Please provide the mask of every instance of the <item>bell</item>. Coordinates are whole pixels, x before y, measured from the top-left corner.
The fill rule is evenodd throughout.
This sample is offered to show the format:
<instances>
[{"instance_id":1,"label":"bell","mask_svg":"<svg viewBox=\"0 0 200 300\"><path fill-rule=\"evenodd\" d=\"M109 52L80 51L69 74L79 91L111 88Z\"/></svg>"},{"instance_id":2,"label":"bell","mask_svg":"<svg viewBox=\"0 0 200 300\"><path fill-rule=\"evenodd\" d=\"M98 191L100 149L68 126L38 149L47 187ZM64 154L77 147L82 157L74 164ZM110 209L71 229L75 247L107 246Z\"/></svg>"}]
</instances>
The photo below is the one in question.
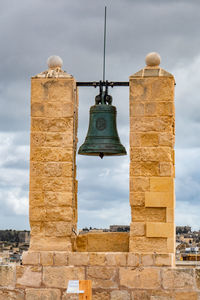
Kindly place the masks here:
<instances>
[{"instance_id":1,"label":"bell","mask_svg":"<svg viewBox=\"0 0 200 300\"><path fill-rule=\"evenodd\" d=\"M90 114L89 127L87 135L84 143L80 147L78 153L82 155L99 156L103 158L104 156L127 155L125 147L121 143L118 134L116 124L116 107L111 105L112 103L112 97L108 93L108 88L106 85L106 91L102 91L102 87L100 83L100 94L95 97L95 105L90 108Z\"/></svg>"}]
</instances>

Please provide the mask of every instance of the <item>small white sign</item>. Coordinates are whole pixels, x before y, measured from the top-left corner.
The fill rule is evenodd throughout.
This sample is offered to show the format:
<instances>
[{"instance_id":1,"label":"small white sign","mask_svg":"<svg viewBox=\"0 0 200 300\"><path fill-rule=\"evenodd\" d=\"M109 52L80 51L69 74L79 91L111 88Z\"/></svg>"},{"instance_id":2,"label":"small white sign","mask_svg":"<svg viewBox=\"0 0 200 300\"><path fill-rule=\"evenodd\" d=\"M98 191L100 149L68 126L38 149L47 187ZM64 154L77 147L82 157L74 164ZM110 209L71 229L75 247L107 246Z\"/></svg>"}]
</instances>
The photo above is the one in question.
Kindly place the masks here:
<instances>
[{"instance_id":1,"label":"small white sign","mask_svg":"<svg viewBox=\"0 0 200 300\"><path fill-rule=\"evenodd\" d=\"M84 291L80 291L79 288L79 280L69 280L68 283L68 287L66 292L69 293L75 293L77 294L84 293Z\"/></svg>"}]
</instances>

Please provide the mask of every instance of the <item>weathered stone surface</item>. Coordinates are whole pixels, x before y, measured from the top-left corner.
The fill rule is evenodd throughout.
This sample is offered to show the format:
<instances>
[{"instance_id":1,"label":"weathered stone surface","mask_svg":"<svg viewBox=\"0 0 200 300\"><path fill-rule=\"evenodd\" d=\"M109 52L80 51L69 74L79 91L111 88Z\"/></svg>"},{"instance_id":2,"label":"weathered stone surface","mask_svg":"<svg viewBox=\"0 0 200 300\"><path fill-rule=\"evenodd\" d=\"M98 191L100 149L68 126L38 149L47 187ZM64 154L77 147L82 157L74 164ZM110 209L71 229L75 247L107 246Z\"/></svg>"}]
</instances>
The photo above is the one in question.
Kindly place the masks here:
<instances>
[{"instance_id":1,"label":"weathered stone surface","mask_svg":"<svg viewBox=\"0 0 200 300\"><path fill-rule=\"evenodd\" d=\"M15 284L15 267L13 266L1 265L0 268L0 286L13 287Z\"/></svg>"},{"instance_id":2,"label":"weathered stone surface","mask_svg":"<svg viewBox=\"0 0 200 300\"><path fill-rule=\"evenodd\" d=\"M72 252L71 254L70 252L68 257L69 259L68 261L69 265L75 266L88 265L89 263L89 257L88 253L76 253Z\"/></svg>"},{"instance_id":3,"label":"weathered stone surface","mask_svg":"<svg viewBox=\"0 0 200 300\"><path fill-rule=\"evenodd\" d=\"M166 146L173 147L175 142L174 139L175 141L174 135L171 133L159 133L159 145L162 146Z\"/></svg>"},{"instance_id":4,"label":"weathered stone surface","mask_svg":"<svg viewBox=\"0 0 200 300\"><path fill-rule=\"evenodd\" d=\"M72 219L72 209L71 207L67 207L61 206L63 207L47 207L46 210L46 220L57 221L69 221L69 223Z\"/></svg>"},{"instance_id":5,"label":"weathered stone surface","mask_svg":"<svg viewBox=\"0 0 200 300\"><path fill-rule=\"evenodd\" d=\"M120 285L130 288L150 289L156 289L160 288L160 273L159 269L153 268L144 268L138 269L140 268L135 269L129 268L125 268L121 267L120 270L119 277L120 275Z\"/></svg>"},{"instance_id":6,"label":"weathered stone surface","mask_svg":"<svg viewBox=\"0 0 200 300\"><path fill-rule=\"evenodd\" d=\"M111 294L111 300L128 300L132 299L130 297L130 293L126 290L115 290L117 291L112 291Z\"/></svg>"},{"instance_id":7,"label":"weathered stone surface","mask_svg":"<svg viewBox=\"0 0 200 300\"><path fill-rule=\"evenodd\" d=\"M16 287L40 287L42 282L42 268L39 266L16 266Z\"/></svg>"},{"instance_id":8,"label":"weathered stone surface","mask_svg":"<svg viewBox=\"0 0 200 300\"><path fill-rule=\"evenodd\" d=\"M72 223L70 222L57 221L55 222L50 221L48 222L44 222L45 237L46 236L54 236L58 237L71 236L72 232Z\"/></svg>"},{"instance_id":9,"label":"weathered stone surface","mask_svg":"<svg viewBox=\"0 0 200 300\"><path fill-rule=\"evenodd\" d=\"M48 266L43 268L43 282L44 286L48 287L61 288L67 288L68 282L68 280L83 280L85 279L85 275L84 268L82 267L62 266L58 267L60 266L48 267Z\"/></svg>"},{"instance_id":10,"label":"weathered stone surface","mask_svg":"<svg viewBox=\"0 0 200 300\"><path fill-rule=\"evenodd\" d=\"M132 292L132 300L152 300L150 299L151 295L151 291L149 290L150 291L146 290L147 291L143 290L136 290Z\"/></svg>"},{"instance_id":11,"label":"weathered stone surface","mask_svg":"<svg viewBox=\"0 0 200 300\"><path fill-rule=\"evenodd\" d=\"M196 300L200 299L198 297L198 293L196 292L177 292L179 293L175 293L175 300Z\"/></svg>"},{"instance_id":12,"label":"weathered stone surface","mask_svg":"<svg viewBox=\"0 0 200 300\"><path fill-rule=\"evenodd\" d=\"M30 191L29 194L29 204L31 207L35 207L44 206L44 193L40 191Z\"/></svg>"},{"instance_id":13,"label":"weathered stone surface","mask_svg":"<svg viewBox=\"0 0 200 300\"><path fill-rule=\"evenodd\" d=\"M200 291L200 269L197 269L196 267L195 272L195 278L197 287Z\"/></svg>"},{"instance_id":14,"label":"weathered stone surface","mask_svg":"<svg viewBox=\"0 0 200 300\"><path fill-rule=\"evenodd\" d=\"M106 265L111 266L126 266L127 264L127 253L120 253L114 252L112 253L107 253L106 256Z\"/></svg>"},{"instance_id":15,"label":"weathered stone surface","mask_svg":"<svg viewBox=\"0 0 200 300\"><path fill-rule=\"evenodd\" d=\"M72 247L71 238L67 237L53 237L47 236L49 237L41 236L33 236L35 235L31 236L30 245L29 249L33 251L72 251Z\"/></svg>"},{"instance_id":16,"label":"weathered stone surface","mask_svg":"<svg viewBox=\"0 0 200 300\"><path fill-rule=\"evenodd\" d=\"M54 253L49 251L41 251L40 254L40 264L44 266L53 265L53 261Z\"/></svg>"},{"instance_id":17,"label":"weathered stone surface","mask_svg":"<svg viewBox=\"0 0 200 300\"><path fill-rule=\"evenodd\" d=\"M24 291L22 290L16 290L18 289L12 290L5 289L1 290L0 288L0 300L24 300Z\"/></svg>"},{"instance_id":18,"label":"weathered stone surface","mask_svg":"<svg viewBox=\"0 0 200 300\"><path fill-rule=\"evenodd\" d=\"M132 221L135 222L165 222L166 220L166 209L164 208L153 208L149 207L145 208L141 207L134 207L132 211Z\"/></svg>"},{"instance_id":19,"label":"weathered stone surface","mask_svg":"<svg viewBox=\"0 0 200 300\"><path fill-rule=\"evenodd\" d=\"M142 254L141 257L141 262L143 266L153 266L154 264L154 258L152 254Z\"/></svg>"},{"instance_id":20,"label":"weathered stone surface","mask_svg":"<svg viewBox=\"0 0 200 300\"><path fill-rule=\"evenodd\" d=\"M164 176L169 177L169 176L173 177L174 175L174 170L173 163L171 162L160 162L160 176Z\"/></svg>"},{"instance_id":21,"label":"weathered stone surface","mask_svg":"<svg viewBox=\"0 0 200 300\"><path fill-rule=\"evenodd\" d=\"M135 267L139 265L140 261L139 254L132 253L128 253L127 262L127 266L133 266Z\"/></svg>"},{"instance_id":22,"label":"weathered stone surface","mask_svg":"<svg viewBox=\"0 0 200 300\"><path fill-rule=\"evenodd\" d=\"M54 254L54 265L61 266L69 265L68 264L68 252L58 252L57 250Z\"/></svg>"},{"instance_id":23,"label":"weathered stone surface","mask_svg":"<svg viewBox=\"0 0 200 300\"><path fill-rule=\"evenodd\" d=\"M174 124L173 122L174 120L172 116L163 116L158 118L156 117L143 117L145 118L137 117L130 117L130 121L131 131L134 132L156 132L161 133L159 132L166 133L170 133L172 134L174 130Z\"/></svg>"},{"instance_id":24,"label":"weathered stone surface","mask_svg":"<svg viewBox=\"0 0 200 300\"><path fill-rule=\"evenodd\" d=\"M46 207L49 206L59 207L62 206L72 206L72 202L73 196L71 192L59 192L48 191L44 192L44 203Z\"/></svg>"},{"instance_id":25,"label":"weathered stone surface","mask_svg":"<svg viewBox=\"0 0 200 300\"><path fill-rule=\"evenodd\" d=\"M92 296L93 298L91 299L96 300L110 300L110 293L105 291L95 291L95 289Z\"/></svg>"},{"instance_id":26,"label":"weathered stone surface","mask_svg":"<svg viewBox=\"0 0 200 300\"><path fill-rule=\"evenodd\" d=\"M61 295L61 291L57 289L26 289L26 300L60 300Z\"/></svg>"},{"instance_id":27,"label":"weathered stone surface","mask_svg":"<svg viewBox=\"0 0 200 300\"><path fill-rule=\"evenodd\" d=\"M130 195L130 205L133 206L145 206L145 193L131 192Z\"/></svg>"},{"instance_id":28,"label":"weathered stone surface","mask_svg":"<svg viewBox=\"0 0 200 300\"><path fill-rule=\"evenodd\" d=\"M146 225L146 236L149 237L164 237L169 238L173 236L174 236L175 228L174 223L170 223L152 222L147 222Z\"/></svg>"},{"instance_id":29,"label":"weathered stone surface","mask_svg":"<svg viewBox=\"0 0 200 300\"><path fill-rule=\"evenodd\" d=\"M141 147L154 147L158 146L159 142L159 134L157 133L142 133L140 137L141 139Z\"/></svg>"},{"instance_id":30,"label":"weathered stone surface","mask_svg":"<svg viewBox=\"0 0 200 300\"><path fill-rule=\"evenodd\" d=\"M117 269L113 267L105 267L89 266L87 269L87 278L88 280L92 280L92 284L93 288L98 288L100 287L104 289L111 288L117 288L118 286L116 279L117 273Z\"/></svg>"},{"instance_id":31,"label":"weathered stone surface","mask_svg":"<svg viewBox=\"0 0 200 300\"><path fill-rule=\"evenodd\" d=\"M50 119L46 118L32 117L31 122L31 130L34 132L40 131L45 132L62 132L71 131L73 128L73 118L52 118Z\"/></svg>"},{"instance_id":32,"label":"weathered stone surface","mask_svg":"<svg viewBox=\"0 0 200 300\"><path fill-rule=\"evenodd\" d=\"M108 264L108 260L107 257L109 254L106 255L105 253L96 253L91 252L90 254L89 252L89 264L92 265L102 266L106 264L107 262ZM112 255L111 253L110 255Z\"/></svg>"},{"instance_id":33,"label":"weathered stone surface","mask_svg":"<svg viewBox=\"0 0 200 300\"><path fill-rule=\"evenodd\" d=\"M40 257L39 252L24 251L22 255L22 261L24 265L38 265L40 261Z\"/></svg>"},{"instance_id":34,"label":"weathered stone surface","mask_svg":"<svg viewBox=\"0 0 200 300\"><path fill-rule=\"evenodd\" d=\"M145 195L145 207L163 207L174 208L174 204L173 193L171 192L146 192Z\"/></svg>"},{"instance_id":35,"label":"weathered stone surface","mask_svg":"<svg viewBox=\"0 0 200 300\"><path fill-rule=\"evenodd\" d=\"M146 253L153 252L164 253L168 253L169 251L167 245L167 239L165 238L154 238L138 237L134 237L130 236L130 251L137 252Z\"/></svg>"},{"instance_id":36,"label":"weathered stone surface","mask_svg":"<svg viewBox=\"0 0 200 300\"><path fill-rule=\"evenodd\" d=\"M149 191L150 185L150 183L149 178L139 177L131 177L130 180L130 192L144 192Z\"/></svg>"},{"instance_id":37,"label":"weathered stone surface","mask_svg":"<svg viewBox=\"0 0 200 300\"><path fill-rule=\"evenodd\" d=\"M150 178L150 191L155 192L169 192L174 191L174 178L170 177L154 177Z\"/></svg>"},{"instance_id":38,"label":"weathered stone surface","mask_svg":"<svg viewBox=\"0 0 200 300\"><path fill-rule=\"evenodd\" d=\"M130 235L133 236L144 236L146 231L146 226L144 222L131 222L130 227Z\"/></svg>"},{"instance_id":39,"label":"weathered stone surface","mask_svg":"<svg viewBox=\"0 0 200 300\"><path fill-rule=\"evenodd\" d=\"M156 254L154 255L155 259L155 265L158 266L162 266L160 267L167 266L172 266L173 264L173 255L171 254Z\"/></svg>"},{"instance_id":40,"label":"weathered stone surface","mask_svg":"<svg viewBox=\"0 0 200 300\"><path fill-rule=\"evenodd\" d=\"M194 274L193 270L189 269L163 269L162 272L162 282L164 289L186 289L191 291L194 290Z\"/></svg>"}]
</instances>

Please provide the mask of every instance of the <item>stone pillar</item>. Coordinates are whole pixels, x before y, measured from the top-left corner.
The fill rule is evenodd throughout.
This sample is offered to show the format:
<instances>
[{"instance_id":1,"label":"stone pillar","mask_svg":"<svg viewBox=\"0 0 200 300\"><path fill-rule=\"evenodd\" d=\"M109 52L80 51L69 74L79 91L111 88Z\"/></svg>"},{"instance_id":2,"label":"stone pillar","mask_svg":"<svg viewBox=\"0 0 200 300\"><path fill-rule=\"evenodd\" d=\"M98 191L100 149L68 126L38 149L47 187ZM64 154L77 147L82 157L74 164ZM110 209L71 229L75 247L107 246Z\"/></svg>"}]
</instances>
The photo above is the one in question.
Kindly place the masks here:
<instances>
[{"instance_id":1,"label":"stone pillar","mask_svg":"<svg viewBox=\"0 0 200 300\"><path fill-rule=\"evenodd\" d=\"M174 139L175 135L174 128L175 118L174 113L174 87L175 83L173 75L160 68L160 56L155 53L150 53L146 58L147 66L130 77L130 201L132 218L130 228L130 237L129 252L152 253L172 253L173 258L175 251L175 234L174 213L175 207L174 184Z\"/></svg>"},{"instance_id":2,"label":"stone pillar","mask_svg":"<svg viewBox=\"0 0 200 300\"><path fill-rule=\"evenodd\" d=\"M74 230L76 230L77 216L77 194L76 169L77 120L78 103L76 89L76 82L74 78L61 69L62 63L62 59L56 56L51 56L48 61L49 69L33 77L31 83L31 130L30 153L30 184L29 207L29 216L31 232L30 250L46 250L71 251L73 247Z\"/></svg>"}]
</instances>

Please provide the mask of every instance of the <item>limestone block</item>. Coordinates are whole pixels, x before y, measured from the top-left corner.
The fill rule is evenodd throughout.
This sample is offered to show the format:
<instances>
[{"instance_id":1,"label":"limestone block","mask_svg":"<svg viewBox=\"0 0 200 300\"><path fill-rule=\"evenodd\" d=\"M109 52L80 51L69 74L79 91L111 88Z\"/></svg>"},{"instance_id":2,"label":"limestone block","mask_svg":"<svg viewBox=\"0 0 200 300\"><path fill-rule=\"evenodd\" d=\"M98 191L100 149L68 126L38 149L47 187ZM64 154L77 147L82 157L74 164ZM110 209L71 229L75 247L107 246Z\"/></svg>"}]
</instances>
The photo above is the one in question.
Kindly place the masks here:
<instances>
[{"instance_id":1,"label":"limestone block","mask_svg":"<svg viewBox=\"0 0 200 300\"><path fill-rule=\"evenodd\" d=\"M36 132L34 131L30 133L30 146L33 147L41 147L46 146L45 142L46 138L45 137L45 133L39 132L40 131ZM59 144L58 146L60 146Z\"/></svg>"},{"instance_id":2,"label":"limestone block","mask_svg":"<svg viewBox=\"0 0 200 300\"><path fill-rule=\"evenodd\" d=\"M63 266L68 265L68 253L66 252L60 252L56 251L54 254L54 265L57 266Z\"/></svg>"},{"instance_id":3,"label":"limestone block","mask_svg":"<svg viewBox=\"0 0 200 300\"><path fill-rule=\"evenodd\" d=\"M144 266L154 266L154 256L151 254L142 254L141 257L141 264Z\"/></svg>"},{"instance_id":4,"label":"limestone block","mask_svg":"<svg viewBox=\"0 0 200 300\"><path fill-rule=\"evenodd\" d=\"M72 206L72 200L73 196L71 192L57 192L48 191L44 192L44 203L46 207L49 206L54 206L52 207L59 206L57 207L64 206Z\"/></svg>"},{"instance_id":5,"label":"limestone block","mask_svg":"<svg viewBox=\"0 0 200 300\"><path fill-rule=\"evenodd\" d=\"M15 266L7 265L1 265L0 268L0 286L4 286L8 288L10 287L14 287L15 283Z\"/></svg>"},{"instance_id":6,"label":"limestone block","mask_svg":"<svg viewBox=\"0 0 200 300\"><path fill-rule=\"evenodd\" d=\"M54 254L55 253L48 251L41 251L40 254L40 263L42 266L46 266L53 265L54 261L53 262Z\"/></svg>"},{"instance_id":7,"label":"limestone block","mask_svg":"<svg viewBox=\"0 0 200 300\"><path fill-rule=\"evenodd\" d=\"M176 253L175 252L175 229L174 232L173 236L172 236L168 238L167 239L167 246L168 252Z\"/></svg>"},{"instance_id":8,"label":"limestone block","mask_svg":"<svg viewBox=\"0 0 200 300\"><path fill-rule=\"evenodd\" d=\"M178 292L176 293L175 294L175 300L189 300L187 299L192 300L196 300L200 299L198 297L198 293L196 292Z\"/></svg>"},{"instance_id":9,"label":"limestone block","mask_svg":"<svg viewBox=\"0 0 200 300\"><path fill-rule=\"evenodd\" d=\"M149 267L141 269L137 268L135 269L129 268L125 268L121 267L119 272L120 284L121 285L125 287L133 289L133 288L144 289L156 289L160 288L161 284L160 279L160 270L155 268L147 268Z\"/></svg>"},{"instance_id":10,"label":"limestone block","mask_svg":"<svg viewBox=\"0 0 200 300\"><path fill-rule=\"evenodd\" d=\"M130 235L133 236L144 236L146 232L146 227L144 222L131 222L130 227Z\"/></svg>"},{"instance_id":11,"label":"limestone block","mask_svg":"<svg viewBox=\"0 0 200 300\"><path fill-rule=\"evenodd\" d=\"M87 235L78 235L76 239L77 251L80 252L87 252L88 250L88 239Z\"/></svg>"},{"instance_id":12,"label":"limestone block","mask_svg":"<svg viewBox=\"0 0 200 300\"><path fill-rule=\"evenodd\" d=\"M148 161L144 162L140 162L142 163L140 165L141 171L140 175L145 177L152 176L158 176L159 174L159 163L154 161L153 162L149 162Z\"/></svg>"},{"instance_id":13,"label":"limestone block","mask_svg":"<svg viewBox=\"0 0 200 300\"><path fill-rule=\"evenodd\" d=\"M43 117L45 115L44 110L44 108L45 104L40 102L35 102L31 104L31 116L34 117Z\"/></svg>"},{"instance_id":14,"label":"limestone block","mask_svg":"<svg viewBox=\"0 0 200 300\"><path fill-rule=\"evenodd\" d=\"M43 300L49 299L56 300L60 300L61 295L61 291L58 289L26 289L26 300L40 300L45 299Z\"/></svg>"},{"instance_id":15,"label":"limestone block","mask_svg":"<svg viewBox=\"0 0 200 300\"><path fill-rule=\"evenodd\" d=\"M172 162L173 160L173 154L171 148L167 147L143 147L145 148L141 148L141 160L146 162L147 161L167 162Z\"/></svg>"},{"instance_id":16,"label":"limestone block","mask_svg":"<svg viewBox=\"0 0 200 300\"><path fill-rule=\"evenodd\" d=\"M158 266L162 266L160 267L167 266L172 266L173 264L173 255L171 254L156 254L154 255L155 259L155 265Z\"/></svg>"},{"instance_id":17,"label":"limestone block","mask_svg":"<svg viewBox=\"0 0 200 300\"><path fill-rule=\"evenodd\" d=\"M144 192L149 191L150 185L150 183L149 178L139 177L131 177L130 180L130 192Z\"/></svg>"},{"instance_id":18,"label":"limestone block","mask_svg":"<svg viewBox=\"0 0 200 300\"><path fill-rule=\"evenodd\" d=\"M74 111L74 105L73 103L53 102L47 102L49 103L45 103L44 108L44 112L43 116L45 117L56 118L69 117L73 117ZM41 115L34 115L32 116L37 116L39 117Z\"/></svg>"},{"instance_id":19,"label":"limestone block","mask_svg":"<svg viewBox=\"0 0 200 300\"><path fill-rule=\"evenodd\" d=\"M90 233L83 236L87 236L83 239L80 235L77 238L77 251L83 251L94 252L128 252L129 246L129 233L100 233L94 234L96 233ZM88 239L86 241L85 238L86 238Z\"/></svg>"},{"instance_id":20,"label":"limestone block","mask_svg":"<svg viewBox=\"0 0 200 300\"><path fill-rule=\"evenodd\" d=\"M131 162L140 161L141 159L141 149L140 147L136 148L136 147L134 148L130 148L130 160Z\"/></svg>"},{"instance_id":21,"label":"limestone block","mask_svg":"<svg viewBox=\"0 0 200 300\"><path fill-rule=\"evenodd\" d=\"M43 236L45 233L44 222L38 221L32 221L30 217L29 216L29 221L31 229L31 237L36 235L39 236Z\"/></svg>"},{"instance_id":22,"label":"limestone block","mask_svg":"<svg viewBox=\"0 0 200 300\"><path fill-rule=\"evenodd\" d=\"M46 220L51 221L63 221L68 222L72 221L72 208L70 207L66 207L62 206L60 207L47 207L46 210Z\"/></svg>"},{"instance_id":23,"label":"limestone block","mask_svg":"<svg viewBox=\"0 0 200 300\"><path fill-rule=\"evenodd\" d=\"M148 208L142 207L134 207L132 210L132 222L166 222L166 209L164 208L157 208L146 207Z\"/></svg>"},{"instance_id":24,"label":"limestone block","mask_svg":"<svg viewBox=\"0 0 200 300\"><path fill-rule=\"evenodd\" d=\"M146 102L145 105L145 116L153 116L157 115L157 106L156 102Z\"/></svg>"},{"instance_id":25,"label":"limestone block","mask_svg":"<svg viewBox=\"0 0 200 300\"><path fill-rule=\"evenodd\" d=\"M140 137L141 141L141 147L157 147L159 143L159 134L157 133L142 133Z\"/></svg>"},{"instance_id":26,"label":"limestone block","mask_svg":"<svg viewBox=\"0 0 200 300\"><path fill-rule=\"evenodd\" d=\"M171 133L159 133L159 145L161 146L165 146L174 147L175 139L173 134Z\"/></svg>"},{"instance_id":27,"label":"limestone block","mask_svg":"<svg viewBox=\"0 0 200 300\"><path fill-rule=\"evenodd\" d=\"M89 264L89 257L88 253L79 253L71 252L73 253L69 253L69 262L68 260L69 265L76 266L81 266L85 265L85 266Z\"/></svg>"},{"instance_id":28,"label":"limestone block","mask_svg":"<svg viewBox=\"0 0 200 300\"><path fill-rule=\"evenodd\" d=\"M42 268L39 266L16 266L16 287L40 287L42 282Z\"/></svg>"},{"instance_id":29,"label":"limestone block","mask_svg":"<svg viewBox=\"0 0 200 300\"><path fill-rule=\"evenodd\" d=\"M45 236L54 236L58 237L67 236L71 236L72 234L72 226L71 222L67 222L59 221L54 222L50 221L51 222L45 222L44 225L45 232Z\"/></svg>"},{"instance_id":30,"label":"limestone block","mask_svg":"<svg viewBox=\"0 0 200 300\"><path fill-rule=\"evenodd\" d=\"M162 116L168 116L172 115L170 116L174 115L174 109L175 111L174 104L173 102L166 101L168 102L159 102L157 105L157 115Z\"/></svg>"},{"instance_id":31,"label":"limestone block","mask_svg":"<svg viewBox=\"0 0 200 300\"><path fill-rule=\"evenodd\" d=\"M140 134L136 133L131 131L130 134L130 147L140 147L141 145L141 141Z\"/></svg>"},{"instance_id":32,"label":"limestone block","mask_svg":"<svg viewBox=\"0 0 200 300\"><path fill-rule=\"evenodd\" d=\"M71 239L67 237L50 237L40 236L36 235L38 236L31 236L30 245L29 249L33 251L72 251L72 248Z\"/></svg>"},{"instance_id":33,"label":"limestone block","mask_svg":"<svg viewBox=\"0 0 200 300\"><path fill-rule=\"evenodd\" d=\"M46 78L32 78L31 85L31 96L32 102L42 102L45 100L55 102L53 101L64 102L71 102L71 99L73 99L73 93L75 85L75 81L74 78L67 78L63 79L59 78L60 79L52 78L54 79Z\"/></svg>"},{"instance_id":34,"label":"limestone block","mask_svg":"<svg viewBox=\"0 0 200 300\"><path fill-rule=\"evenodd\" d=\"M130 199L130 205L133 206L144 206L145 204L145 193L132 192L129 194L130 196L129 195Z\"/></svg>"},{"instance_id":35,"label":"limestone block","mask_svg":"<svg viewBox=\"0 0 200 300\"><path fill-rule=\"evenodd\" d=\"M129 169L129 173L130 177L132 177L137 176L135 177L141 176L141 163L139 162L131 161L130 167Z\"/></svg>"},{"instance_id":36,"label":"limestone block","mask_svg":"<svg viewBox=\"0 0 200 300\"><path fill-rule=\"evenodd\" d=\"M134 251L135 252L147 253L151 252L166 253L168 248L167 247L167 239L165 238L156 238L138 237L131 237L130 235L130 242L129 246L130 248L130 252Z\"/></svg>"},{"instance_id":37,"label":"limestone block","mask_svg":"<svg viewBox=\"0 0 200 300\"><path fill-rule=\"evenodd\" d=\"M34 132L40 131L42 132L46 132L50 133L51 132L55 133L59 132L59 133L68 131L69 132L73 132L73 118L68 118L70 117L64 118L51 118L49 119L41 117L32 117L31 120L31 131Z\"/></svg>"},{"instance_id":38,"label":"limestone block","mask_svg":"<svg viewBox=\"0 0 200 300\"><path fill-rule=\"evenodd\" d=\"M45 203L44 202L44 193L40 191L30 191L29 194L29 205L33 207L38 207L42 206L43 207Z\"/></svg>"},{"instance_id":39,"label":"limestone block","mask_svg":"<svg viewBox=\"0 0 200 300\"><path fill-rule=\"evenodd\" d=\"M128 300L132 299L130 297L130 293L126 290L115 290L111 292L111 300Z\"/></svg>"},{"instance_id":40,"label":"limestone block","mask_svg":"<svg viewBox=\"0 0 200 300\"><path fill-rule=\"evenodd\" d=\"M162 276L162 280L163 288L166 289L183 289L191 291L194 290L195 285L194 284L194 273L192 269L173 269L169 268L171 269L162 269L161 272Z\"/></svg>"},{"instance_id":41,"label":"limestone block","mask_svg":"<svg viewBox=\"0 0 200 300\"><path fill-rule=\"evenodd\" d=\"M43 189L46 193L46 191L61 192L72 192L73 190L73 182L72 178L58 177L60 178L54 177L47 177L49 178L44 178L42 179L43 185Z\"/></svg>"},{"instance_id":42,"label":"limestone block","mask_svg":"<svg viewBox=\"0 0 200 300\"><path fill-rule=\"evenodd\" d=\"M173 194L172 192L146 192L145 195L145 207L163 207L172 208L174 207L174 203Z\"/></svg>"},{"instance_id":43,"label":"limestone block","mask_svg":"<svg viewBox=\"0 0 200 300\"><path fill-rule=\"evenodd\" d=\"M29 218L31 222L34 221L44 221L46 218L46 209L43 207L34 207L30 206L29 209Z\"/></svg>"},{"instance_id":44,"label":"limestone block","mask_svg":"<svg viewBox=\"0 0 200 300\"><path fill-rule=\"evenodd\" d=\"M3 289L4 290L0 290L0 300L22 300L26 299L23 297L25 297L24 292L23 290L16 290L18 289L13 290Z\"/></svg>"},{"instance_id":45,"label":"limestone block","mask_svg":"<svg viewBox=\"0 0 200 300\"><path fill-rule=\"evenodd\" d=\"M72 162L72 148L50 147L33 147L35 148L31 148L30 155L30 160L32 161L51 162Z\"/></svg>"},{"instance_id":46,"label":"limestone block","mask_svg":"<svg viewBox=\"0 0 200 300\"><path fill-rule=\"evenodd\" d=\"M143 116L144 114L144 104L140 102L130 102L130 115L133 116Z\"/></svg>"},{"instance_id":47,"label":"limestone block","mask_svg":"<svg viewBox=\"0 0 200 300\"><path fill-rule=\"evenodd\" d=\"M43 271L43 283L45 287L63 288L63 289L67 288L68 284L68 280L84 280L85 278L85 272L83 267L62 266L53 266L55 267L48 266L44 266Z\"/></svg>"},{"instance_id":48,"label":"limestone block","mask_svg":"<svg viewBox=\"0 0 200 300\"><path fill-rule=\"evenodd\" d=\"M128 253L127 262L127 266L134 267L138 266L140 262L140 259L139 254L133 253Z\"/></svg>"},{"instance_id":49,"label":"limestone block","mask_svg":"<svg viewBox=\"0 0 200 300\"><path fill-rule=\"evenodd\" d=\"M39 144L39 143L34 146L38 147L40 146L49 147L66 147L73 146L73 131L68 130L68 132L47 132L43 133L44 137L44 139L43 144ZM41 134L37 132L34 132L31 134L36 135Z\"/></svg>"},{"instance_id":50,"label":"limestone block","mask_svg":"<svg viewBox=\"0 0 200 300\"><path fill-rule=\"evenodd\" d=\"M160 162L160 176L173 177L174 177L174 171L173 162Z\"/></svg>"},{"instance_id":51,"label":"limestone block","mask_svg":"<svg viewBox=\"0 0 200 300\"><path fill-rule=\"evenodd\" d=\"M91 265L104 266L107 262L108 264L108 261L107 256L110 254L105 255L107 254L103 253L92 252L90 253L89 254L89 264Z\"/></svg>"},{"instance_id":52,"label":"limestone block","mask_svg":"<svg viewBox=\"0 0 200 300\"><path fill-rule=\"evenodd\" d=\"M92 296L93 298L91 299L96 300L110 300L110 293L106 291L97 291L93 290L93 294Z\"/></svg>"},{"instance_id":53,"label":"limestone block","mask_svg":"<svg viewBox=\"0 0 200 300\"><path fill-rule=\"evenodd\" d=\"M127 264L127 253L124 253L114 252L112 253L107 253L106 256L106 264L109 266L126 266Z\"/></svg>"},{"instance_id":54,"label":"limestone block","mask_svg":"<svg viewBox=\"0 0 200 300\"><path fill-rule=\"evenodd\" d=\"M169 222L174 222L174 211L175 207L173 205L173 208L167 208L166 211L166 222L171 223Z\"/></svg>"},{"instance_id":55,"label":"limestone block","mask_svg":"<svg viewBox=\"0 0 200 300\"><path fill-rule=\"evenodd\" d=\"M171 135L174 131L174 118L171 116L162 116L158 118L156 117L142 117L144 118L138 117L130 117L130 131L133 132L156 132L161 133L159 132L167 133L171 133Z\"/></svg>"},{"instance_id":56,"label":"limestone block","mask_svg":"<svg viewBox=\"0 0 200 300\"><path fill-rule=\"evenodd\" d=\"M149 237L164 237L168 238L169 237L173 237L174 235L175 227L174 223L170 223L152 222L147 222L146 225L146 236Z\"/></svg>"},{"instance_id":57,"label":"limestone block","mask_svg":"<svg viewBox=\"0 0 200 300\"><path fill-rule=\"evenodd\" d=\"M22 259L23 265L38 265L40 262L40 256L39 252L24 251L22 255Z\"/></svg>"},{"instance_id":58,"label":"limestone block","mask_svg":"<svg viewBox=\"0 0 200 300\"><path fill-rule=\"evenodd\" d=\"M64 162L48 162L44 163L44 172L43 170L44 176L50 177L48 176L57 177L72 177L73 175L73 168L72 163Z\"/></svg>"},{"instance_id":59,"label":"limestone block","mask_svg":"<svg viewBox=\"0 0 200 300\"><path fill-rule=\"evenodd\" d=\"M151 178L150 179L150 191L155 192L174 192L174 178L168 177L153 177Z\"/></svg>"},{"instance_id":60,"label":"limestone block","mask_svg":"<svg viewBox=\"0 0 200 300\"><path fill-rule=\"evenodd\" d=\"M30 161L30 171L31 177L36 177L40 176L39 177L43 176L44 172L44 163L40 162L36 162Z\"/></svg>"},{"instance_id":61,"label":"limestone block","mask_svg":"<svg viewBox=\"0 0 200 300\"><path fill-rule=\"evenodd\" d=\"M117 269L114 267L107 267L101 266L103 267L95 266L89 266L87 269L87 278L88 280L92 280L92 284L93 288L98 288L100 287L104 289L111 288L117 288L118 286L117 280L116 279L117 273Z\"/></svg>"},{"instance_id":62,"label":"limestone block","mask_svg":"<svg viewBox=\"0 0 200 300\"><path fill-rule=\"evenodd\" d=\"M151 292L152 294L151 290L147 291L149 290L135 290L133 291L132 292L132 300L151 300L150 298L151 296ZM168 298L167 300L169 300ZM173 298L172 300L174 300Z\"/></svg>"}]
</instances>

